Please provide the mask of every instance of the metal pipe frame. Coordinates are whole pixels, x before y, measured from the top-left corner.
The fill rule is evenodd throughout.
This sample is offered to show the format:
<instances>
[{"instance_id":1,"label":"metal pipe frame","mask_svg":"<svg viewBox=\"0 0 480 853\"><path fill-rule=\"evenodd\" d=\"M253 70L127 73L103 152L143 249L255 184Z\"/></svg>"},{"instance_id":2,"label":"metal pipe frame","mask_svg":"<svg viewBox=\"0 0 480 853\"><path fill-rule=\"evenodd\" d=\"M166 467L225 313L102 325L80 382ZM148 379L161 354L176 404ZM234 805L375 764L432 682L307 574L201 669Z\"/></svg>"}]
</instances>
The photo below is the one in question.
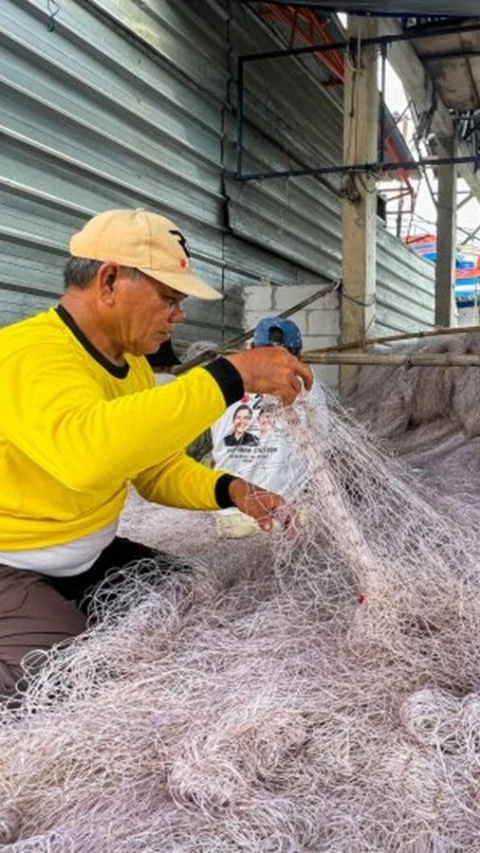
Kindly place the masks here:
<instances>
[{"instance_id":1,"label":"metal pipe frame","mask_svg":"<svg viewBox=\"0 0 480 853\"><path fill-rule=\"evenodd\" d=\"M400 12L392 10L381 10L377 9L373 10L357 9L339 9L337 4L320 0L283 0L274 0L279 7L289 6L294 9L300 7L307 7L318 11L322 11L338 13L343 11L360 16L372 17L380 17L399 18L407 20L412 18L429 17L436 17L443 19L461 20L462 19L476 17L470 14L466 15L464 13L460 15L443 11L437 16L433 14L419 15L418 11L413 8L409 11ZM260 2L260 0L236 0L241 5L250 5L254 2Z\"/></svg>"},{"instance_id":2,"label":"metal pipe frame","mask_svg":"<svg viewBox=\"0 0 480 853\"><path fill-rule=\"evenodd\" d=\"M407 161L387 164L383 162L295 169L270 172L242 173L244 109L244 67L246 63L296 56L342 50L349 50L353 55L357 42L356 38L329 44L311 45L304 47L242 55L238 57L237 108L237 145L234 178L238 181L263 180L273 178L296 177L308 175L320 175L354 173L372 173L379 174L401 170L415 170L421 167L473 163L476 167L480 167L480 154L454 158L424 158L417 161ZM382 87L387 46L394 43L454 33L480 31L480 17L478 23L472 24L462 27L454 26L427 28L417 32L412 28L402 33L367 38L362 40L362 47L380 45L382 49ZM384 149L384 129L378 147Z\"/></svg>"},{"instance_id":3,"label":"metal pipe frame","mask_svg":"<svg viewBox=\"0 0 480 853\"><path fill-rule=\"evenodd\" d=\"M451 158L447 157L439 158L424 158L419 161L412 160L395 163L369 163L335 166L305 168L284 170L274 172L235 174L235 179L239 181L262 180L271 178L296 177L311 175L320 175L354 173L366 173L380 175L394 171L403 170L412 171L422 167L433 166L444 166L452 164L463 164L472 163L480 167L480 154Z\"/></svg>"},{"instance_id":4,"label":"metal pipe frame","mask_svg":"<svg viewBox=\"0 0 480 853\"><path fill-rule=\"evenodd\" d=\"M480 17L477 23L469 24L463 27L456 25L450 25L439 29L438 27L425 29L416 32L414 26L405 32L362 39L362 47L386 44L387 45L402 41L409 41L451 34L460 34L464 32L480 31ZM262 61L267 59L282 58L288 56L296 56L310 53L336 51L349 49L354 52L357 39L350 39L330 44L311 45L283 50L270 51L253 54L245 54L238 57L239 61Z\"/></svg>"},{"instance_id":5,"label":"metal pipe frame","mask_svg":"<svg viewBox=\"0 0 480 853\"><path fill-rule=\"evenodd\" d=\"M378 143L378 161L383 163L385 155L385 135L386 113L385 97L386 79L386 66L388 45L384 43L381 46L381 80L380 103L379 115L380 131Z\"/></svg>"}]
</instances>

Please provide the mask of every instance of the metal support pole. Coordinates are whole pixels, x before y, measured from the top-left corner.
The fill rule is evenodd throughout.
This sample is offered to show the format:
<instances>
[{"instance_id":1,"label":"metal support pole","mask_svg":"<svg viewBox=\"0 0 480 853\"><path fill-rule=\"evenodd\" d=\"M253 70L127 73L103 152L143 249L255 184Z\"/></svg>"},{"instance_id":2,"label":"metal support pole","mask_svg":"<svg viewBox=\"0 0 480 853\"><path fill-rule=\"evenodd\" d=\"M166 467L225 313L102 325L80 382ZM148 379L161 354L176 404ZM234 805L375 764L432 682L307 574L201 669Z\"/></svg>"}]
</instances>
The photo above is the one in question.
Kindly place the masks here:
<instances>
[{"instance_id":1,"label":"metal support pole","mask_svg":"<svg viewBox=\"0 0 480 853\"><path fill-rule=\"evenodd\" d=\"M435 270L436 287L435 296L435 325L440 326L449 326L453 324L455 306L454 291L456 247L456 168L453 161L455 156L456 138L453 136L442 141L443 148L451 153L452 162L438 169L437 237L437 258Z\"/></svg>"},{"instance_id":2,"label":"metal support pole","mask_svg":"<svg viewBox=\"0 0 480 853\"><path fill-rule=\"evenodd\" d=\"M325 353L321 354L313 354L301 359L310 364L349 365L361 366L374 364L393 367L403 366L410 367L418 366L444 367L467 367L471 366L480 367L480 358L479 354L435 353L389 353L385 354L375 353Z\"/></svg>"},{"instance_id":3,"label":"metal support pole","mask_svg":"<svg viewBox=\"0 0 480 853\"><path fill-rule=\"evenodd\" d=\"M385 135L386 113L385 97L386 81L386 69L387 51L388 49L386 44L381 44L381 87L379 109L379 126L378 155L378 163L383 165L385 157Z\"/></svg>"},{"instance_id":4,"label":"metal support pole","mask_svg":"<svg viewBox=\"0 0 480 853\"><path fill-rule=\"evenodd\" d=\"M305 175L311 175L357 173L368 173L380 175L400 170L415 171L420 167L429 166L436 167L447 166L453 163L458 164L476 164L480 169L480 154L462 156L460 157L434 157L390 163L381 168L378 162L372 160L358 164L312 168L303 168L261 173L236 174L237 180L245 181L250 180L262 180L270 178L291 177L297 177Z\"/></svg>"},{"instance_id":5,"label":"metal support pole","mask_svg":"<svg viewBox=\"0 0 480 853\"><path fill-rule=\"evenodd\" d=\"M342 202L342 235L343 297L341 301L341 341L348 340L366 336L375 316L377 200L375 175L369 173L355 181L352 177L344 188L344 196ZM378 123L379 101L377 74L378 66L378 52L374 43L365 48L363 44L372 42L369 38L362 38L378 28L376 22L349 16L349 33L358 37L358 46L346 68L344 96L344 127L343 142L345 171L357 159L368 159L378 153ZM342 366L340 373L340 388L347 387L355 372L355 368Z\"/></svg>"}]
</instances>

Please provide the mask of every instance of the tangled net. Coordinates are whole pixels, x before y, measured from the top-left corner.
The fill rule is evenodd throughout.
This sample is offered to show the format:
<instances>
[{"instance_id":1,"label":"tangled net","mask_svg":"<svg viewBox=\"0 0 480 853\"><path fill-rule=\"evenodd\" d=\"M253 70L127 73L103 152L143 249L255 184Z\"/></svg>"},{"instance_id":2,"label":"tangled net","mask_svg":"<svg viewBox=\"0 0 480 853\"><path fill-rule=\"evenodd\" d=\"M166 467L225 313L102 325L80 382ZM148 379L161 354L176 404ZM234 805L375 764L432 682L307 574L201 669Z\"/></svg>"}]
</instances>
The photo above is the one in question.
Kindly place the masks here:
<instances>
[{"instance_id":1,"label":"tangled net","mask_svg":"<svg viewBox=\"0 0 480 853\"><path fill-rule=\"evenodd\" d=\"M151 508L137 499L127 510L122 532L138 536L147 524L150 543L189 556L192 568L159 579L153 563L126 570L120 596L113 599L106 584L91 602L95 622L73 643L45 654L42 668L29 677L20 707L0 707L0 850L10 853L81 853L394 853L478 853L480 832L480 541L478 525L464 522L461 505L427 488L381 451L363 427L333 406L328 428L304 400L285 414L285 426L303 459L296 502L302 522L294 535L278 530L242 541L217 543L209 515Z\"/></svg>"},{"instance_id":2,"label":"tangled net","mask_svg":"<svg viewBox=\"0 0 480 853\"><path fill-rule=\"evenodd\" d=\"M467 505L473 504L480 509L480 492L478 485L480 474L480 370L476 367L386 367L373 366L361 368L347 400L358 418L367 423L377 436L387 440L392 449L407 460L409 467L422 474L424 480L434 487L454 496ZM428 342L410 345L406 351L480 355L480 336L477 332L450 337L439 337Z\"/></svg>"}]
</instances>

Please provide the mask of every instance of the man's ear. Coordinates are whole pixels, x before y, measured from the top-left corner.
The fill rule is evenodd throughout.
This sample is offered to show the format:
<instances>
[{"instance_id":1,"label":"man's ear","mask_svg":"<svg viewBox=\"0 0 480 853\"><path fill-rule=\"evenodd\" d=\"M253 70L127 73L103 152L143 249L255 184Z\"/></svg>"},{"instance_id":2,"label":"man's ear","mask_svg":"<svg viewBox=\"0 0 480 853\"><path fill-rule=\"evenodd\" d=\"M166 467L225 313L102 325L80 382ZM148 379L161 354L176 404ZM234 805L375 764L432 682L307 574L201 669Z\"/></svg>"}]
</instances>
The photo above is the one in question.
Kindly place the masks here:
<instances>
[{"instance_id":1,"label":"man's ear","mask_svg":"<svg viewBox=\"0 0 480 853\"><path fill-rule=\"evenodd\" d=\"M101 265L97 273L96 280L99 295L102 301L109 305L114 305L116 294L116 287L119 275L120 268L119 265L113 262L107 261Z\"/></svg>"}]
</instances>

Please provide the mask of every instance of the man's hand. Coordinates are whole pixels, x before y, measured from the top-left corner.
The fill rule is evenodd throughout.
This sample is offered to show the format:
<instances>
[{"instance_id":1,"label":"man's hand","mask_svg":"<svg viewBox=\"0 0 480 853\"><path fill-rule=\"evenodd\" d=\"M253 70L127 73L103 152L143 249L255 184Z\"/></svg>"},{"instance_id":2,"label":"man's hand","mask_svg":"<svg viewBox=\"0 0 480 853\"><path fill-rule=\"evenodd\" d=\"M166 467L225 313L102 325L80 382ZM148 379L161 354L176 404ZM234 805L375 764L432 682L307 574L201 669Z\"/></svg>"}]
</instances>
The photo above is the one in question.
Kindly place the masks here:
<instances>
[{"instance_id":1,"label":"man's hand","mask_svg":"<svg viewBox=\"0 0 480 853\"><path fill-rule=\"evenodd\" d=\"M238 352L226 357L240 373L246 392L267 393L277 396L286 404L292 404L304 386L308 391L313 385L313 375L311 369L281 346L266 346Z\"/></svg>"},{"instance_id":2,"label":"man's hand","mask_svg":"<svg viewBox=\"0 0 480 853\"><path fill-rule=\"evenodd\" d=\"M285 527L289 526L290 513L284 499L279 495L269 492L242 479L233 479L230 484L228 490L232 502L244 513L254 518L263 531L271 531L273 522L276 518Z\"/></svg>"}]
</instances>

